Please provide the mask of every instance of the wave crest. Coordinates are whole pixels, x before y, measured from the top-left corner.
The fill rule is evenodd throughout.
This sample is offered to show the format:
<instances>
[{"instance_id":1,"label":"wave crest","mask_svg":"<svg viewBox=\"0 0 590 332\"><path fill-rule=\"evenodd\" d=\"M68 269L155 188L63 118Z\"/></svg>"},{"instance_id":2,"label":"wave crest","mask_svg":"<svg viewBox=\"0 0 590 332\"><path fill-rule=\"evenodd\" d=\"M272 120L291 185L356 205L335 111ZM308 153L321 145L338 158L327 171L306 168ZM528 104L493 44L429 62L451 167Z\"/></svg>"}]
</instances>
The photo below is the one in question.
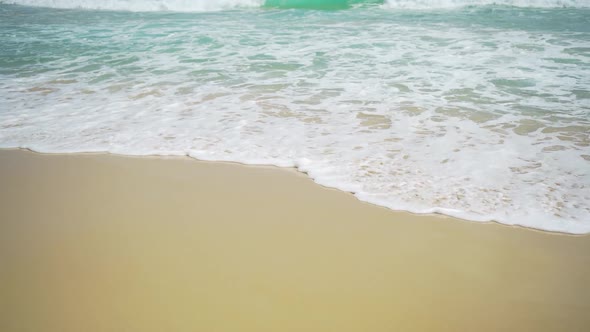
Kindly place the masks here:
<instances>
[{"instance_id":1,"label":"wave crest","mask_svg":"<svg viewBox=\"0 0 590 332\"><path fill-rule=\"evenodd\" d=\"M99 1L91 0L11 0L4 3L7 3L28 6L53 8L68 9L108 10L141 12L164 11L190 12L215 11L246 7L259 7L263 5L265 0L103 0Z\"/></svg>"},{"instance_id":2,"label":"wave crest","mask_svg":"<svg viewBox=\"0 0 590 332\"><path fill-rule=\"evenodd\" d=\"M456 8L471 6L498 5L524 7L552 8L569 7L590 7L590 1L586 0L319 0L204 0L103 0L99 1L91 0L8 0L0 1L2 3L39 7L67 9L107 10L141 12L165 11L186 12L192 12L215 11L240 8L255 8L259 7L282 8L336 9L341 9L360 4L383 4L383 8L402 9L433 9Z\"/></svg>"},{"instance_id":3,"label":"wave crest","mask_svg":"<svg viewBox=\"0 0 590 332\"><path fill-rule=\"evenodd\" d=\"M408 9L429 9L454 8L472 6L498 5L520 7L545 8L578 7L590 7L590 1L586 0L386 0L385 8Z\"/></svg>"}]
</instances>

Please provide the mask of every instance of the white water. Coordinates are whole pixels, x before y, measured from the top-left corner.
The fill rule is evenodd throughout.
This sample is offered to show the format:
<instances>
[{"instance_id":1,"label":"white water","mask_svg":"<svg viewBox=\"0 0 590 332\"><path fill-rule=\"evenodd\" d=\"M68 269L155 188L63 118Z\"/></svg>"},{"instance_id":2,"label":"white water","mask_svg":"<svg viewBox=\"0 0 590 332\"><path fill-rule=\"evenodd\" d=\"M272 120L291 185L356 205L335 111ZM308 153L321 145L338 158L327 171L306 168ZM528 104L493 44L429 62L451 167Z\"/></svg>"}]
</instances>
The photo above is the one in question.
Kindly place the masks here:
<instances>
[{"instance_id":1,"label":"white water","mask_svg":"<svg viewBox=\"0 0 590 332\"><path fill-rule=\"evenodd\" d=\"M20 5L41 7L71 9L109 10L147 12L154 11L195 12L210 11L215 11L240 8L257 7L264 5L265 0L102 0L98 1L94 0L6 0L0 2ZM500 5L524 7L554 8L565 7L590 7L590 0L384 0L384 7L395 9L421 9L454 8L468 6L491 5Z\"/></svg>"},{"instance_id":2,"label":"white water","mask_svg":"<svg viewBox=\"0 0 590 332\"><path fill-rule=\"evenodd\" d=\"M455 8L468 6L497 5L521 7L548 8L571 7L590 7L590 0L386 0L386 7L393 8L424 9L451 8Z\"/></svg>"},{"instance_id":3,"label":"white water","mask_svg":"<svg viewBox=\"0 0 590 332\"><path fill-rule=\"evenodd\" d=\"M5 2L28 6L56 8L74 9L108 10L148 12L149 11L165 11L188 12L214 11L244 7L259 7L263 5L264 0L102 0L98 1L94 0L9 0Z\"/></svg>"}]
</instances>

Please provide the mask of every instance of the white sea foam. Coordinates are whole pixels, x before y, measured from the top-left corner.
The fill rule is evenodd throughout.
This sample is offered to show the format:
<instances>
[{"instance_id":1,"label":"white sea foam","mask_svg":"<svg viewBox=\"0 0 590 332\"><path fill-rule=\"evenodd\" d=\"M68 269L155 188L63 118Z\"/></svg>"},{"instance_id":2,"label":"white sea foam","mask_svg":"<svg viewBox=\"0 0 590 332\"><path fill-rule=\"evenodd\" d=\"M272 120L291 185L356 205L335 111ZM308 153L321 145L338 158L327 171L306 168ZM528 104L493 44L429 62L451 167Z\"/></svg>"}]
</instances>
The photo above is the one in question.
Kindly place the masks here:
<instances>
[{"instance_id":1,"label":"white sea foam","mask_svg":"<svg viewBox=\"0 0 590 332\"><path fill-rule=\"evenodd\" d=\"M422 9L453 8L470 6L497 5L523 7L548 8L571 7L590 7L590 1L586 0L386 0L385 7L393 8Z\"/></svg>"},{"instance_id":2,"label":"white sea foam","mask_svg":"<svg viewBox=\"0 0 590 332\"><path fill-rule=\"evenodd\" d=\"M27 6L69 9L111 10L124 11L166 11L189 12L214 11L247 7L260 7L264 2L264 0L102 0L98 1L94 0L9 0L5 3L17 4Z\"/></svg>"},{"instance_id":3,"label":"white sea foam","mask_svg":"<svg viewBox=\"0 0 590 332\"><path fill-rule=\"evenodd\" d=\"M99 1L91 0L6 0L1 2L29 6L70 9L110 10L125 11L165 11L188 12L214 11L248 7L259 7L265 4L265 0L103 0ZM590 1L586 0L384 0L385 7L398 9L402 8L411 9L424 9L453 8L469 6L490 5L502 5L524 7L542 7L546 8L565 7L590 7Z\"/></svg>"},{"instance_id":4,"label":"white sea foam","mask_svg":"<svg viewBox=\"0 0 590 332\"><path fill-rule=\"evenodd\" d=\"M308 173L317 183L355 193L359 199L395 209L424 213L437 212L478 221L490 220L548 230L575 233L590 233L590 42L578 33L495 29L485 25L464 27L439 23L425 25L412 19L405 22L385 16L343 20L339 15L314 13L304 17L266 12L244 14L208 14L206 19L181 16L174 20L129 16L120 21L98 20L92 24L27 25L23 30L14 24L3 27L4 52L18 54L0 73L0 146L28 148L45 152L78 152L99 151L135 155L187 155L200 159L295 167Z\"/></svg>"}]
</instances>

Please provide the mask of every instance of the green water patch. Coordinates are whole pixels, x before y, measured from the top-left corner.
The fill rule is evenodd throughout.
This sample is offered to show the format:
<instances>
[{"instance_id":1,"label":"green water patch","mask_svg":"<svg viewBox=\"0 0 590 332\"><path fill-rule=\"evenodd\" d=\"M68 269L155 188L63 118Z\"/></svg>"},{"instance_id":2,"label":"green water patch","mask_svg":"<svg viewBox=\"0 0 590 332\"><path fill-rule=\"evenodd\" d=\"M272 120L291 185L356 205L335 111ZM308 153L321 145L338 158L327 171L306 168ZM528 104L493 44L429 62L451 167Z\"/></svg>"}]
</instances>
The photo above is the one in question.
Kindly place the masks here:
<instances>
[{"instance_id":1,"label":"green water patch","mask_svg":"<svg viewBox=\"0 0 590 332\"><path fill-rule=\"evenodd\" d=\"M491 81L494 85L498 87L517 88L525 88L532 87L536 85L535 81L534 81L530 79L496 79Z\"/></svg>"},{"instance_id":2,"label":"green water patch","mask_svg":"<svg viewBox=\"0 0 590 332\"><path fill-rule=\"evenodd\" d=\"M292 9L305 9L328 10L332 10L347 9L354 5L367 4L382 4L384 0L266 0L264 7L269 8Z\"/></svg>"}]
</instances>

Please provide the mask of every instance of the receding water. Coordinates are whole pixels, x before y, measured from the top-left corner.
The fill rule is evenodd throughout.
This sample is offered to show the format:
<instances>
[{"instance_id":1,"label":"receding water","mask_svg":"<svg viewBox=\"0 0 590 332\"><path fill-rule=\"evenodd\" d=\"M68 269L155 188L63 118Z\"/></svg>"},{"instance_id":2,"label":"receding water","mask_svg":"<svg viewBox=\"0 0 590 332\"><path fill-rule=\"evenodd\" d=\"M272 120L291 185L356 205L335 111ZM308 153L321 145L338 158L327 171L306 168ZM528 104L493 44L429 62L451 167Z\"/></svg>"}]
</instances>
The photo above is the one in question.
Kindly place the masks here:
<instances>
[{"instance_id":1,"label":"receding water","mask_svg":"<svg viewBox=\"0 0 590 332\"><path fill-rule=\"evenodd\" d=\"M320 184L352 192L360 199L394 209L423 213L437 212L477 221L490 220L548 230L575 233L590 233L590 2L579 0L424 0L404 1L202 0L117 0L96 2L80 0L18 0L0 6L0 146L28 148L45 152L103 151L134 155L189 155L199 159L298 167Z\"/></svg>"}]
</instances>

